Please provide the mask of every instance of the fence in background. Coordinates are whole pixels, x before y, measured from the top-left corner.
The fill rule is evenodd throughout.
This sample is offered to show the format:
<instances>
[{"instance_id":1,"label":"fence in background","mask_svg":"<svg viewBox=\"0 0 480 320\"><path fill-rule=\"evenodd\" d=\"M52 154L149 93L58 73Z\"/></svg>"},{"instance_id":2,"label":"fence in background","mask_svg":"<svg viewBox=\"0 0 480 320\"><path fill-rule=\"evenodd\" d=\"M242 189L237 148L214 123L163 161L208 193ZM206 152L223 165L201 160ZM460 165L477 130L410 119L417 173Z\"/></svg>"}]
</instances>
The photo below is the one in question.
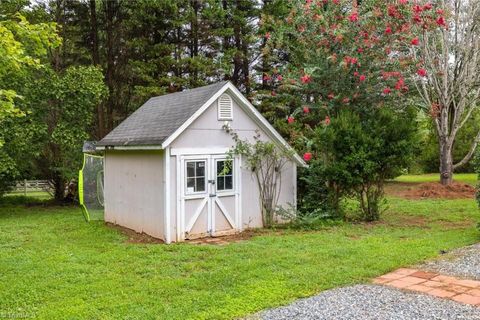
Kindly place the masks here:
<instances>
[{"instance_id":1,"label":"fence in background","mask_svg":"<svg viewBox=\"0 0 480 320\"><path fill-rule=\"evenodd\" d=\"M52 186L48 180L28 180L24 179L26 180L17 181L15 185L14 192L17 193L23 193L26 197L28 193L33 192L41 192L41 191L50 193L54 192Z\"/></svg>"}]
</instances>

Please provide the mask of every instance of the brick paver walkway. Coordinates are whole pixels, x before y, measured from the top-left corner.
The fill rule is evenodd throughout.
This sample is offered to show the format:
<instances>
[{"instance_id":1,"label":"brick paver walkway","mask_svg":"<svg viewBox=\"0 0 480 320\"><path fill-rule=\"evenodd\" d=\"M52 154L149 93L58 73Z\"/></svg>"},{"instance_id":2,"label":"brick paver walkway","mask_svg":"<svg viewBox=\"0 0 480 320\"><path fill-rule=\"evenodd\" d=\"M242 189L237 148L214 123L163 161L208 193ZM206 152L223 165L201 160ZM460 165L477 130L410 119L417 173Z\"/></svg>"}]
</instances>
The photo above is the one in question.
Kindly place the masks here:
<instances>
[{"instance_id":1,"label":"brick paver walkway","mask_svg":"<svg viewBox=\"0 0 480 320\"><path fill-rule=\"evenodd\" d=\"M480 281L464 279L443 275L436 273L423 271L416 269L402 268L379 277L373 280L374 283L423 293L442 298L448 299L467 304L480 306Z\"/></svg>"}]
</instances>

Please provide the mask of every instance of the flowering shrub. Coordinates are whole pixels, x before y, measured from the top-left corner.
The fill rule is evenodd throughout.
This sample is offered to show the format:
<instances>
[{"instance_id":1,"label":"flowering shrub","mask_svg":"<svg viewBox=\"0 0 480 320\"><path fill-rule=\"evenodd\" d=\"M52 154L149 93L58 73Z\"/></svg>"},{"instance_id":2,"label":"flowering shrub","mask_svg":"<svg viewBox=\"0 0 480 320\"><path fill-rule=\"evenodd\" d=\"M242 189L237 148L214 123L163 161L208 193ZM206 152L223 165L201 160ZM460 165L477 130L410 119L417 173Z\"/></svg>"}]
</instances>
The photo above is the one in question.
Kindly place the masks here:
<instances>
[{"instance_id":1,"label":"flowering shrub","mask_svg":"<svg viewBox=\"0 0 480 320\"><path fill-rule=\"evenodd\" d=\"M252 172L258 187L261 207L263 226L267 228L272 226L275 221L275 214L277 210L277 206L282 184L282 172L289 158L294 154L290 151L279 148L272 142L262 140L259 132L256 132L252 142L247 139L241 139L236 132L230 133L236 145L229 151L229 157L232 158L236 155L241 155L245 162L246 167L250 169Z\"/></svg>"},{"instance_id":2,"label":"flowering shrub","mask_svg":"<svg viewBox=\"0 0 480 320\"><path fill-rule=\"evenodd\" d=\"M378 109L396 109L390 116L394 122L394 117L413 124L413 117L405 106L411 105L414 82L429 76L427 70L415 53L422 44L419 35L422 30L446 28L445 11L436 4L415 2L404 0L395 1L363 0L358 6L352 0L292 0L290 13L284 23L271 33L268 42L270 52L277 55L279 65L287 58L282 67L275 70L276 74L282 74L282 82L272 78L271 83L280 111L286 116L275 123L295 147L306 155L312 165L324 162L338 145L327 145L318 138L320 132L329 132L325 139L330 135L338 137L341 144L345 139L332 126L339 114L349 113L357 116L361 124L360 133L369 137L370 133L364 122L377 129L377 143L385 146L393 134L380 122ZM375 155L366 151L365 163L357 163L361 170L369 170L367 174L359 174L346 180L335 180L335 175L328 175L327 183L333 186L343 182L349 191L354 184L360 186L371 182L370 177L374 177L378 192L370 197L371 188L363 197L380 198L383 192L383 179L391 174L384 174L378 166L367 167ZM369 147L369 139L349 141L344 150ZM407 156L400 149L399 156ZM338 200L342 193L332 197ZM343 161L342 157L338 156L336 161ZM351 170L352 175L360 171ZM357 146L362 142L366 146ZM350 156L345 152L344 157Z\"/></svg>"}]
</instances>

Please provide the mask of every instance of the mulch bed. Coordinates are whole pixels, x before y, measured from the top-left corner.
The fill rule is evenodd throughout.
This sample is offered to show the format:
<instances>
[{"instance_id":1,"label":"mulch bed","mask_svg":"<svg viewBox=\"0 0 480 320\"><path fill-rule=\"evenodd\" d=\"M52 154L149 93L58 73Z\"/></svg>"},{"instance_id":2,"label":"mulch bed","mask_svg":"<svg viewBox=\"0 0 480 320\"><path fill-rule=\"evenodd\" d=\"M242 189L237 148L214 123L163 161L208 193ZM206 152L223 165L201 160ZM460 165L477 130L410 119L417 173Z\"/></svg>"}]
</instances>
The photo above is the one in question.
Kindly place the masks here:
<instances>
[{"instance_id":1,"label":"mulch bed","mask_svg":"<svg viewBox=\"0 0 480 320\"><path fill-rule=\"evenodd\" d=\"M438 199L440 198L445 199L459 199L474 198L476 190L474 186L464 183L454 182L450 185L446 186L436 182L420 183L402 183L394 182L386 186L385 191L387 195L396 196L409 199L427 199L431 198Z\"/></svg>"}]
</instances>

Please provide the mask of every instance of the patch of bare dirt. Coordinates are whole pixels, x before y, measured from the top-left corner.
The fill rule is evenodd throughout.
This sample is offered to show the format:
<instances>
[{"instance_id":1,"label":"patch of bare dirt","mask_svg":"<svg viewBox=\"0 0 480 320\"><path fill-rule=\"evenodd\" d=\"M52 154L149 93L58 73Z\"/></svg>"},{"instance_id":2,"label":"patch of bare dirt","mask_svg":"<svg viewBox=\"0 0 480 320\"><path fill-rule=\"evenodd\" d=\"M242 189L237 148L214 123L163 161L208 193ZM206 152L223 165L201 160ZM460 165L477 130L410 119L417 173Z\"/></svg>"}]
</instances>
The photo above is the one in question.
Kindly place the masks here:
<instances>
[{"instance_id":1,"label":"patch of bare dirt","mask_svg":"<svg viewBox=\"0 0 480 320\"><path fill-rule=\"evenodd\" d=\"M248 240L254 236L259 234L259 232L255 230L245 230L239 233L228 235L216 237L210 237L200 238L192 240L187 240L186 243L202 245L226 245L230 243L235 243L244 241Z\"/></svg>"},{"instance_id":2,"label":"patch of bare dirt","mask_svg":"<svg viewBox=\"0 0 480 320\"><path fill-rule=\"evenodd\" d=\"M474 186L465 183L455 182L447 186L441 184L436 182L430 182L426 183L392 183L386 186L385 190L386 194L409 199L428 199L432 198L437 199L457 199L474 198L476 190Z\"/></svg>"},{"instance_id":3,"label":"patch of bare dirt","mask_svg":"<svg viewBox=\"0 0 480 320\"><path fill-rule=\"evenodd\" d=\"M257 230L244 230L243 232L235 234L216 237L208 237L191 240L186 240L185 243L204 245L225 245L230 243L234 243L247 240L261 233ZM131 229L111 223L105 223L110 227L119 231L123 234L128 237L127 241L128 243L149 244L164 244L163 240L156 238L144 233L139 233Z\"/></svg>"},{"instance_id":4,"label":"patch of bare dirt","mask_svg":"<svg viewBox=\"0 0 480 320\"><path fill-rule=\"evenodd\" d=\"M163 240L156 238L144 233L139 233L131 229L110 223L105 223L110 227L119 231L123 234L128 237L127 242L131 243L152 244L163 244L164 242Z\"/></svg>"}]
</instances>

